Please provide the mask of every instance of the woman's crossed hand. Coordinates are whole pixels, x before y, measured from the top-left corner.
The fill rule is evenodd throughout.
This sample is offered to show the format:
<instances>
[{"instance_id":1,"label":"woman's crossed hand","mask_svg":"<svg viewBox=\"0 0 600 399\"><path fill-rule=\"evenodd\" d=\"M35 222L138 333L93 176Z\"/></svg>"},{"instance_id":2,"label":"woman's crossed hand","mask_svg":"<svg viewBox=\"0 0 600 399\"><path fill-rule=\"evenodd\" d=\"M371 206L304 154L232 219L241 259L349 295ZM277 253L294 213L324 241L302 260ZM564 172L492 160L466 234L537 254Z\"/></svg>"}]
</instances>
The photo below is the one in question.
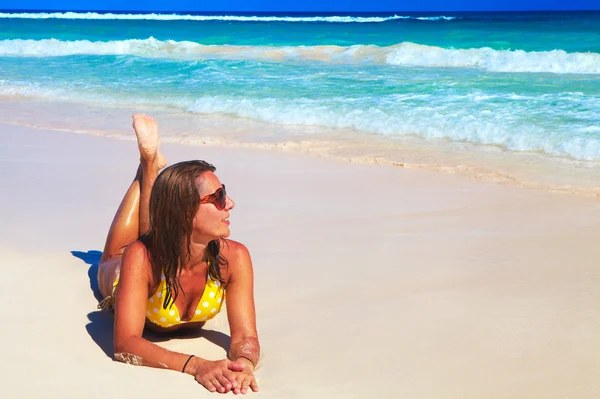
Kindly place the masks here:
<instances>
[{"instance_id":1,"label":"woman's crossed hand","mask_svg":"<svg viewBox=\"0 0 600 399\"><path fill-rule=\"evenodd\" d=\"M246 364L244 369L241 371L233 373L237 381L237 385L233 389L234 394L246 394L249 388L254 392L258 392L258 386L254 375L252 369L252 367Z\"/></svg>"},{"instance_id":2,"label":"woman's crossed hand","mask_svg":"<svg viewBox=\"0 0 600 399\"><path fill-rule=\"evenodd\" d=\"M206 360L194 357L191 363L188 367L188 373L193 375L196 381L202 385L211 392L227 393L233 390L235 394L241 393L245 394L249 386L254 391L258 390L255 379L250 367L241 362L234 362L227 359L215 361Z\"/></svg>"}]
</instances>

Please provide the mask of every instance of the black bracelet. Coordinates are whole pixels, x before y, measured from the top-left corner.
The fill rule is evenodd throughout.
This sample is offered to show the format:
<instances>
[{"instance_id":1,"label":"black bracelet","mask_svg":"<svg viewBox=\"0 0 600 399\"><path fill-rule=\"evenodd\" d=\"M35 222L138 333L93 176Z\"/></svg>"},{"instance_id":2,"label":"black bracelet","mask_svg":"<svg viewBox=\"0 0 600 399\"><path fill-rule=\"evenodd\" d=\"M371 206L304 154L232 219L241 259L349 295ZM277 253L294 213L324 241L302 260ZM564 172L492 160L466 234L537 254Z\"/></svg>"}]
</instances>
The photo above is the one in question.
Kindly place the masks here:
<instances>
[{"instance_id":1,"label":"black bracelet","mask_svg":"<svg viewBox=\"0 0 600 399\"><path fill-rule=\"evenodd\" d=\"M194 355L190 355L188 359L186 360L185 364L184 364L181 372L184 373L185 371L185 369L190 360L194 357L196 356Z\"/></svg>"}]
</instances>

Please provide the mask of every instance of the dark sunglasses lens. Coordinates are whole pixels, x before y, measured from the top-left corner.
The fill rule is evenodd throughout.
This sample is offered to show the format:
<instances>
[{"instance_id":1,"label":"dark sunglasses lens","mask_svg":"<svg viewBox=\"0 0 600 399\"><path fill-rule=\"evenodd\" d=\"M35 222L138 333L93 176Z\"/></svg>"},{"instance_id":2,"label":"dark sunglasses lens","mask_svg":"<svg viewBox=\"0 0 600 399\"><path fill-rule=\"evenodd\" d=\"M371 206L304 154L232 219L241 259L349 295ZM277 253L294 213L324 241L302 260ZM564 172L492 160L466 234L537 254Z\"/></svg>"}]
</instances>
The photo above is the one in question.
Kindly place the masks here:
<instances>
[{"instance_id":1,"label":"dark sunglasses lens","mask_svg":"<svg viewBox=\"0 0 600 399\"><path fill-rule=\"evenodd\" d=\"M226 200L227 196L224 184L223 187L220 191L219 189L218 198L218 205L220 209L224 209L226 206Z\"/></svg>"}]
</instances>

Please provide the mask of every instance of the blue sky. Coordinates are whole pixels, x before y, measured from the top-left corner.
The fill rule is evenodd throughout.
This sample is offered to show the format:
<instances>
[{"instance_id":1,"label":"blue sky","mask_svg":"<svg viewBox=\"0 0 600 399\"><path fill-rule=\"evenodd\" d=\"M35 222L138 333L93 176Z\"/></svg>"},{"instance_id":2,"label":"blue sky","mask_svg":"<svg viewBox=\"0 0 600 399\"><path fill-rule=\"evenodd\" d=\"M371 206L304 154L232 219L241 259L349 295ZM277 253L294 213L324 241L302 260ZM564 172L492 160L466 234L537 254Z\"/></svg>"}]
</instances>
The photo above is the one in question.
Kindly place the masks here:
<instances>
[{"instance_id":1,"label":"blue sky","mask_svg":"<svg viewBox=\"0 0 600 399\"><path fill-rule=\"evenodd\" d=\"M57 10L125 10L150 11L462 11L511 10L596 10L600 9L600 0L442 0L421 0L417 1L385 0L354 1L344 0L300 0L295 2L276 0L137 0L90 0L86 1L66 0L0 0L0 9Z\"/></svg>"}]
</instances>

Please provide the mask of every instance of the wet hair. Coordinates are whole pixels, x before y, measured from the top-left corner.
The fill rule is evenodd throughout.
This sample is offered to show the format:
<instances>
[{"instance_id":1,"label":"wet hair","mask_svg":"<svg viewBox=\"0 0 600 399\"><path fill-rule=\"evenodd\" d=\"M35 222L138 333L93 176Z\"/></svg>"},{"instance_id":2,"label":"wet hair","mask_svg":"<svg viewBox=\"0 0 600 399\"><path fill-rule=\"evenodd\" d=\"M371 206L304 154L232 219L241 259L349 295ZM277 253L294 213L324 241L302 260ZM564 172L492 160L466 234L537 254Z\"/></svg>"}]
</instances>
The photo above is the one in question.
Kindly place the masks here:
<instances>
[{"instance_id":1,"label":"wet hair","mask_svg":"<svg viewBox=\"0 0 600 399\"><path fill-rule=\"evenodd\" d=\"M164 169L155 180L150 197L149 211L150 215L150 229L139 239L147 247L155 281L159 281L162 272L165 277L166 290L163 302L163 309L172 306L182 288L179 279L181 272L181 266L190 260L191 240L194 217L200 205L200 189L204 182L198 177L207 172L214 172L216 167L204 161L194 160L175 164ZM221 241L217 239L209 242L204 259L209 265L208 277L224 284L221 274L221 267L227 267L228 261L220 255Z\"/></svg>"}]
</instances>

